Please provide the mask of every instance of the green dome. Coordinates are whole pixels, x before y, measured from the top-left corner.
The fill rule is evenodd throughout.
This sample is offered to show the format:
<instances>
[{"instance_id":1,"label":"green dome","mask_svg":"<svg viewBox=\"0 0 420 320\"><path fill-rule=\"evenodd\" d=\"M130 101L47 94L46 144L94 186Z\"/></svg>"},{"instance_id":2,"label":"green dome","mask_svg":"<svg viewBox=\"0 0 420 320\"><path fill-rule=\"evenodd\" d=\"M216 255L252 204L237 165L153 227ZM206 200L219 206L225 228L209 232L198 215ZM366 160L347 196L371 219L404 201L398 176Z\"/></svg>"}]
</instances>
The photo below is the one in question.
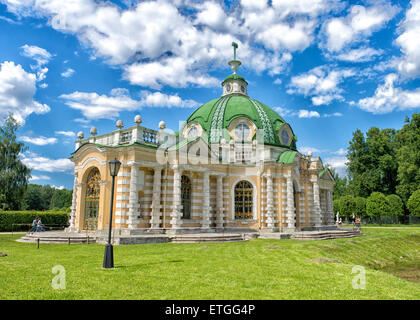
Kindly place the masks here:
<instances>
[{"instance_id":1,"label":"green dome","mask_svg":"<svg viewBox=\"0 0 420 320\"><path fill-rule=\"evenodd\" d=\"M237 74L232 74L228 76L227 76L222 83L222 86L226 81L231 80L241 80L245 82L247 84L248 84L245 79L245 78Z\"/></svg>"},{"instance_id":2,"label":"green dome","mask_svg":"<svg viewBox=\"0 0 420 320\"><path fill-rule=\"evenodd\" d=\"M209 143L218 143L223 137L228 141L231 139L230 135L226 134L227 130L222 130L228 128L232 121L239 117L245 117L252 121L258 129L264 129L264 144L286 147L280 141L278 131L285 125L290 128L290 127L280 115L273 110L262 103L245 95L239 94L230 94L210 101L206 103L193 112L187 120L186 125L192 122L199 123L206 133L208 137ZM296 137L290 129L292 137L291 141L287 147L296 150ZM218 136L217 132L224 132L224 136Z\"/></svg>"}]
</instances>

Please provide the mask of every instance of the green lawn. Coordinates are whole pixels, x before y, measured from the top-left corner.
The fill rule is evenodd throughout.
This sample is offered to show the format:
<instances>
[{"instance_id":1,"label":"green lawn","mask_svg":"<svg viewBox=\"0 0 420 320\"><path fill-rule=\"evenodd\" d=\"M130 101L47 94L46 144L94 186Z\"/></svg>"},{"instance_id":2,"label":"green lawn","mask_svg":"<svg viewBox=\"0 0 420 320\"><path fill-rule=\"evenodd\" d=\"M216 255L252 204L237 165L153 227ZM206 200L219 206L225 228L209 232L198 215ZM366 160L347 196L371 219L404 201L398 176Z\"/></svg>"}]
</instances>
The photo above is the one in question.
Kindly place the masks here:
<instances>
[{"instance_id":1,"label":"green lawn","mask_svg":"<svg viewBox=\"0 0 420 320\"><path fill-rule=\"evenodd\" d=\"M104 245L66 245L42 244L38 250L35 244L22 244L13 240L23 235L0 235L0 251L7 253L7 257L0 257L0 299L420 299L419 275L420 267L420 229L406 230L364 229L365 237L318 241L278 240L253 240L248 242L204 244L152 244L114 247L115 269L105 270L101 268L104 251ZM66 290L54 290L50 284L54 276L51 269L56 265L63 265L66 271ZM352 268L356 265L366 266L366 289L352 289ZM329 258L336 262L316 262L318 258ZM408 278L415 281L404 280L406 269Z\"/></svg>"}]
</instances>

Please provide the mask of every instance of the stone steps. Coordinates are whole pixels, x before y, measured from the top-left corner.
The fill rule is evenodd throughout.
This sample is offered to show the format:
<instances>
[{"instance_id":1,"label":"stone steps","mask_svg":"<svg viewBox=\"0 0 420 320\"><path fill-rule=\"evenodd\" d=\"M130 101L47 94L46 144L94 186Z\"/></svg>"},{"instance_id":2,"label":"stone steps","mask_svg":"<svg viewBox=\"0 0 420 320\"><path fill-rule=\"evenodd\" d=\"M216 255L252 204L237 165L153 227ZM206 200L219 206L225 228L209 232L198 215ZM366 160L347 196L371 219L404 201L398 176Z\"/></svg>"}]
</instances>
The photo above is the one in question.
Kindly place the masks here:
<instances>
[{"instance_id":1,"label":"stone steps","mask_svg":"<svg viewBox=\"0 0 420 320\"><path fill-rule=\"evenodd\" d=\"M359 231L347 230L346 230L330 230L326 231L314 231L296 232L290 236L292 239L301 240L323 240L341 238L348 238L360 236L364 235Z\"/></svg>"},{"instance_id":2,"label":"stone steps","mask_svg":"<svg viewBox=\"0 0 420 320\"><path fill-rule=\"evenodd\" d=\"M204 234L197 235L185 234L181 234L179 235L175 235L170 237L170 242L177 243L202 243L209 242L207 243L214 242L229 242L245 241L249 240L245 238L243 234L235 234L213 235L202 235Z\"/></svg>"},{"instance_id":3,"label":"stone steps","mask_svg":"<svg viewBox=\"0 0 420 320\"><path fill-rule=\"evenodd\" d=\"M66 235L59 236L53 235L55 236L45 236L31 235L27 235L23 237L17 240L17 241L21 242L30 243L37 243L38 239L40 243L63 244L68 244L70 238L70 244L87 244L87 243L91 244L96 243L96 238L91 236L87 237L88 236L64 236Z\"/></svg>"}]
</instances>

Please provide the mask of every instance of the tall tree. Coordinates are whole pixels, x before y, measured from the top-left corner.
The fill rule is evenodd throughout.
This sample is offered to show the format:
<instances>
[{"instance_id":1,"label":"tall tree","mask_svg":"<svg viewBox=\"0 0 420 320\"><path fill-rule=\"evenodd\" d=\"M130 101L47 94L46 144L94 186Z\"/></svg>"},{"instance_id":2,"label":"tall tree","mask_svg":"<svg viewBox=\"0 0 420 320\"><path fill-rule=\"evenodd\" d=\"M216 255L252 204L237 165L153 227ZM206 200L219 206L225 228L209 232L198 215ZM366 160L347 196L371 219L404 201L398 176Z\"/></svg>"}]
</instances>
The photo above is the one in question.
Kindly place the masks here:
<instances>
[{"instance_id":1,"label":"tall tree","mask_svg":"<svg viewBox=\"0 0 420 320\"><path fill-rule=\"evenodd\" d=\"M0 128L0 209L7 210L13 210L20 209L23 203L22 198L26 188L30 176L30 169L23 164L20 158L21 153L26 150L24 144L16 141L16 131L18 130L19 126L15 119L10 114L5 120L3 125Z\"/></svg>"},{"instance_id":2,"label":"tall tree","mask_svg":"<svg viewBox=\"0 0 420 320\"><path fill-rule=\"evenodd\" d=\"M414 113L411 120L407 117L405 120L405 124L402 129L397 132L396 139L397 147L396 156L398 164L398 172L397 177L398 185L396 189L397 194L401 197L404 203L407 203L409 197L420 185L420 113Z\"/></svg>"},{"instance_id":3,"label":"tall tree","mask_svg":"<svg viewBox=\"0 0 420 320\"><path fill-rule=\"evenodd\" d=\"M330 171L331 171L335 181L335 184L333 192L333 197L334 199L338 199L343 196L349 194L348 183L348 181L346 177L341 178L336 170L332 167L330 167Z\"/></svg>"},{"instance_id":4,"label":"tall tree","mask_svg":"<svg viewBox=\"0 0 420 320\"><path fill-rule=\"evenodd\" d=\"M386 129L380 130L375 127L371 127L366 134L366 140L364 135L360 130L356 130L350 143L347 154L348 164L348 170L350 179L349 186L352 193L357 196L367 197L373 192L381 192L385 194L390 194L395 193L396 185L397 164L395 153L395 130L391 129Z\"/></svg>"}]
</instances>

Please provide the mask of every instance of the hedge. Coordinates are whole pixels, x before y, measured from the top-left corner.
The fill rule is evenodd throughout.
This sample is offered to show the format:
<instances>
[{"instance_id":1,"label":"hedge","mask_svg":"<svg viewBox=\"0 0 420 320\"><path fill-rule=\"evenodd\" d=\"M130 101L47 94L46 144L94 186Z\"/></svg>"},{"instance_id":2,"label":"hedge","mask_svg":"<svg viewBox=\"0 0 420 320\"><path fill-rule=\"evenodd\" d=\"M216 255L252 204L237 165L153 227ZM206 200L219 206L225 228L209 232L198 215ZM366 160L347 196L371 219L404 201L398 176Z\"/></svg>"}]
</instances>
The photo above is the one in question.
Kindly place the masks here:
<instances>
[{"instance_id":1,"label":"hedge","mask_svg":"<svg viewBox=\"0 0 420 320\"><path fill-rule=\"evenodd\" d=\"M0 211L0 231L28 231L30 228L30 226L20 226L14 225L12 229L12 224L32 224L33 220L37 217L39 217L44 225L56 225L67 226L69 218L69 213L60 211Z\"/></svg>"}]
</instances>

